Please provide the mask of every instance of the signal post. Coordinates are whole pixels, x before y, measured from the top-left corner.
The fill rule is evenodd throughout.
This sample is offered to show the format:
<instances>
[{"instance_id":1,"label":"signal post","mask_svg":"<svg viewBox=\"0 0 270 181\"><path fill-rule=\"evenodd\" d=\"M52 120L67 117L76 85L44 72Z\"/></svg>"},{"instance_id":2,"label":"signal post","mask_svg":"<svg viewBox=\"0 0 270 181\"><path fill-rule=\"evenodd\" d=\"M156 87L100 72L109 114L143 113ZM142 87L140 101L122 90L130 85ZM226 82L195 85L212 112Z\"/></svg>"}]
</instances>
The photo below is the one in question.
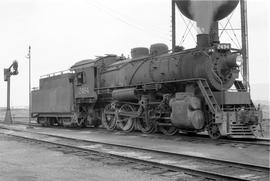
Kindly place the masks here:
<instances>
[{"instance_id":1,"label":"signal post","mask_svg":"<svg viewBox=\"0 0 270 181\"><path fill-rule=\"evenodd\" d=\"M18 73L18 62L16 61L14 61L10 67L5 69L4 70L4 81L7 81L7 107L6 111L5 118L4 122L7 123L12 124L13 122L11 114L10 105L10 77L13 75L17 75Z\"/></svg>"}]
</instances>

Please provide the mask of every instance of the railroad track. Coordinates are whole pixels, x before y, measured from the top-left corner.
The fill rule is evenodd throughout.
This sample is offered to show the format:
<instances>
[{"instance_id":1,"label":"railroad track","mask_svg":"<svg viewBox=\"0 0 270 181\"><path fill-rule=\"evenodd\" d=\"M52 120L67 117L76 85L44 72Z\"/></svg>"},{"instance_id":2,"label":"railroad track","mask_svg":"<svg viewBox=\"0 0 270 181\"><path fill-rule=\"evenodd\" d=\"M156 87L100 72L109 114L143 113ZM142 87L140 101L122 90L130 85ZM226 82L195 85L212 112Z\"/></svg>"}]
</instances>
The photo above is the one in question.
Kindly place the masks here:
<instances>
[{"instance_id":1,"label":"railroad track","mask_svg":"<svg viewBox=\"0 0 270 181\"><path fill-rule=\"evenodd\" d=\"M193 142L194 143L199 142L197 143L207 142L211 142L215 144L221 144L219 145L225 144L229 144L253 146L256 145L260 146L264 146L269 147L270 145L270 140L269 138L243 139L238 139L222 138L217 140L213 140L208 137L208 135L199 134L195 135L188 135L183 133L179 133L179 134L175 136L171 136L161 135L157 134L149 135L149 137L154 136L152 137L157 137L161 139L167 139L171 140L173 139L177 141L177 140ZM14 121L14 124L28 125L28 123L26 122L18 121ZM38 127L44 127L36 123L31 122L31 126ZM134 134L140 136L141 133L125 133L129 135ZM61 128L59 127L52 127L55 128ZM66 129L68 128L64 128L62 129Z\"/></svg>"},{"instance_id":2,"label":"railroad track","mask_svg":"<svg viewBox=\"0 0 270 181\"><path fill-rule=\"evenodd\" d=\"M182 173L205 179L220 180L269 180L269 167L261 165L253 165L245 163L241 163L224 160L219 160L215 159L189 155L160 151L148 149L129 146L90 141L83 140L54 135L43 133L39 133L22 130L17 130L5 128L6 129L1 128L0 133L37 142L47 143L70 149L74 149L86 152L107 155L111 157L142 164L145 169L149 169L158 168L169 172Z\"/></svg>"}]
</instances>

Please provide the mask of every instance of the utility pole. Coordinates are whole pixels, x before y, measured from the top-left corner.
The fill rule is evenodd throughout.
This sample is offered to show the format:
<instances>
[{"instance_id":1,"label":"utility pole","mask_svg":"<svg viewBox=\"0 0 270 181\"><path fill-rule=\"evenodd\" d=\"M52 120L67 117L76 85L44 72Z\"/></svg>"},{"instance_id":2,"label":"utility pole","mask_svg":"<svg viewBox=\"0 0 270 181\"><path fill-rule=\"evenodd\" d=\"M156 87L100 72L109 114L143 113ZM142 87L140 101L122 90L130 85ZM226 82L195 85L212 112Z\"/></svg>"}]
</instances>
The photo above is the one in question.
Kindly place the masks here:
<instances>
[{"instance_id":1,"label":"utility pole","mask_svg":"<svg viewBox=\"0 0 270 181\"><path fill-rule=\"evenodd\" d=\"M245 88L249 91L249 61L248 44L248 33L247 16L247 4L246 0L240 0L240 4L241 18L241 31L242 47L243 65L243 80Z\"/></svg>"},{"instance_id":2,"label":"utility pole","mask_svg":"<svg viewBox=\"0 0 270 181\"><path fill-rule=\"evenodd\" d=\"M14 123L13 122L11 114L10 105L10 77L13 75L17 75L18 73L18 65L17 61L14 61L10 67L5 69L4 70L4 81L7 81L7 107L6 111L5 118L4 122L10 124Z\"/></svg>"},{"instance_id":3,"label":"utility pole","mask_svg":"<svg viewBox=\"0 0 270 181\"><path fill-rule=\"evenodd\" d=\"M29 65L29 115L28 128L33 128L31 124L31 109L32 111L31 102L31 46L29 46L28 49L28 53L26 57L28 59Z\"/></svg>"},{"instance_id":4,"label":"utility pole","mask_svg":"<svg viewBox=\"0 0 270 181\"><path fill-rule=\"evenodd\" d=\"M174 52L176 44L176 27L175 22L176 24L175 15L175 0L172 0L171 4L172 8L171 6L172 10L171 20L172 26L172 52Z\"/></svg>"}]
</instances>

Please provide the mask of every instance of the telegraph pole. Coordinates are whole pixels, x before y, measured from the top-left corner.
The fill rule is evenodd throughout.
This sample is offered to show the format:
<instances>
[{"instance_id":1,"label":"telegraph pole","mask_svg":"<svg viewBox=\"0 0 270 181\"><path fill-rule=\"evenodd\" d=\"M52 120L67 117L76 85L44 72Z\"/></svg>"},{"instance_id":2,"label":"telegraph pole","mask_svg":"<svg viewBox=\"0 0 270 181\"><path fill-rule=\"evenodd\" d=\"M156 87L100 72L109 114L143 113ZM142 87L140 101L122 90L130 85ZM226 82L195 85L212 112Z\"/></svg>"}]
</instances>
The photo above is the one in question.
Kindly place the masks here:
<instances>
[{"instance_id":1,"label":"telegraph pole","mask_svg":"<svg viewBox=\"0 0 270 181\"><path fill-rule=\"evenodd\" d=\"M171 16L172 30L172 52L176 51L175 50L176 42L176 27L175 22L176 24L175 15L175 2L176 1L172 0L171 4L172 12Z\"/></svg>"},{"instance_id":2,"label":"telegraph pole","mask_svg":"<svg viewBox=\"0 0 270 181\"><path fill-rule=\"evenodd\" d=\"M247 17L247 4L246 0L240 0L240 4L241 18L241 31L242 47L243 63L243 80L245 88L249 91L249 60L248 43L248 34Z\"/></svg>"},{"instance_id":3,"label":"telegraph pole","mask_svg":"<svg viewBox=\"0 0 270 181\"><path fill-rule=\"evenodd\" d=\"M32 111L31 102L31 46L29 46L28 49L28 53L26 57L28 59L29 65L29 115L28 128L33 128L31 124L31 109Z\"/></svg>"},{"instance_id":4,"label":"telegraph pole","mask_svg":"<svg viewBox=\"0 0 270 181\"><path fill-rule=\"evenodd\" d=\"M10 79L11 75L17 75L18 73L18 65L17 61L14 61L10 67L5 69L4 70L4 81L7 81L7 107L6 111L5 118L4 122L10 124L14 123L13 122L11 114L10 105Z\"/></svg>"}]
</instances>

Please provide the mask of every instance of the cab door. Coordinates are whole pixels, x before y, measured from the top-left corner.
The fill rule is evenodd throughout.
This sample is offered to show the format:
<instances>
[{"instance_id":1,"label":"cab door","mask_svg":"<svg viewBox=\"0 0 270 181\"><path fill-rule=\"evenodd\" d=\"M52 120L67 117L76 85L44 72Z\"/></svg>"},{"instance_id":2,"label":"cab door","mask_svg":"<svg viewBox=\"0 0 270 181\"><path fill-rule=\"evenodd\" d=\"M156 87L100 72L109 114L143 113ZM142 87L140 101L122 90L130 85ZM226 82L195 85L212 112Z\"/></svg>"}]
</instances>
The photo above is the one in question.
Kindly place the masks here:
<instances>
[{"instance_id":1,"label":"cab door","mask_svg":"<svg viewBox=\"0 0 270 181\"><path fill-rule=\"evenodd\" d=\"M96 84L95 81L95 67L92 66L90 67L79 69L77 69L75 75L75 98L87 98L96 99L97 97L97 95L94 89Z\"/></svg>"}]
</instances>

